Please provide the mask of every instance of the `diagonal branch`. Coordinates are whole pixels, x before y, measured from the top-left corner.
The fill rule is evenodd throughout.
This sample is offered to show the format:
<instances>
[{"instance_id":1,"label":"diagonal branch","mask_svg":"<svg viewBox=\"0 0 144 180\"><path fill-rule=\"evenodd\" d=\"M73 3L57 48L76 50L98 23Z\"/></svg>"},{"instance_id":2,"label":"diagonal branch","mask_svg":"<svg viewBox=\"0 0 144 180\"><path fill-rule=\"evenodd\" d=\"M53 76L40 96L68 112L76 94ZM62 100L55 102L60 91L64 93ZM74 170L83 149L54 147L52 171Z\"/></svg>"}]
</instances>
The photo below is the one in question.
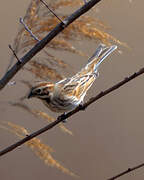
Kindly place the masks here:
<instances>
[{"instance_id":1,"label":"diagonal branch","mask_svg":"<svg viewBox=\"0 0 144 180\"><path fill-rule=\"evenodd\" d=\"M124 175L136 170L142 167L144 167L144 163L143 163L141 164L140 164L131 168L129 168L126 170L108 179L106 180L114 180Z\"/></svg>"},{"instance_id":2,"label":"diagonal branch","mask_svg":"<svg viewBox=\"0 0 144 180\"><path fill-rule=\"evenodd\" d=\"M5 86L14 76L24 65L25 64L42 49L57 35L62 31L70 24L78 18L89 10L95 5L102 0L90 0L90 1L83 5L82 7L75 11L75 12L65 19L60 23L51 31L50 31L46 37L45 37L40 41L27 53L20 59L21 63L20 65L18 62L4 75L0 81L0 90L5 87Z\"/></svg>"},{"instance_id":3,"label":"diagonal branch","mask_svg":"<svg viewBox=\"0 0 144 180\"><path fill-rule=\"evenodd\" d=\"M104 96L108 94L122 86L130 81L144 73L144 67L137 72L128 77L127 77L123 80L119 82L113 86L109 88L104 91L100 92L97 96L93 97L88 101L84 104L71 111L66 114L64 114L58 117L57 120L51 123L39 130L27 136L23 139L13 144L1 151L0 152L0 156L1 156L13 150L19 146L30 140L35 137L45 132L50 129L51 129L58 124L63 121L70 117L74 114L82 110L85 110L88 106Z\"/></svg>"}]
</instances>

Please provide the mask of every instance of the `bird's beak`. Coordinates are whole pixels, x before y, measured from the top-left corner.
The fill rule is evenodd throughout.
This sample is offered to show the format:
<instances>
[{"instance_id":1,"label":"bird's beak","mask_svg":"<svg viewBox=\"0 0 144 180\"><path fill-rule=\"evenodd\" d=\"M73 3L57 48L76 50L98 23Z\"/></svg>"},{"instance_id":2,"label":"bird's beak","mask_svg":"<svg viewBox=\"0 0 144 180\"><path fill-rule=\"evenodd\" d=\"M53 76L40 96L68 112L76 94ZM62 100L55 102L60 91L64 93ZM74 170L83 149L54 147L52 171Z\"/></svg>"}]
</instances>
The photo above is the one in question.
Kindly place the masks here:
<instances>
[{"instance_id":1,"label":"bird's beak","mask_svg":"<svg viewBox=\"0 0 144 180\"><path fill-rule=\"evenodd\" d=\"M28 94L27 98L29 99L33 97L33 95L32 91Z\"/></svg>"}]
</instances>

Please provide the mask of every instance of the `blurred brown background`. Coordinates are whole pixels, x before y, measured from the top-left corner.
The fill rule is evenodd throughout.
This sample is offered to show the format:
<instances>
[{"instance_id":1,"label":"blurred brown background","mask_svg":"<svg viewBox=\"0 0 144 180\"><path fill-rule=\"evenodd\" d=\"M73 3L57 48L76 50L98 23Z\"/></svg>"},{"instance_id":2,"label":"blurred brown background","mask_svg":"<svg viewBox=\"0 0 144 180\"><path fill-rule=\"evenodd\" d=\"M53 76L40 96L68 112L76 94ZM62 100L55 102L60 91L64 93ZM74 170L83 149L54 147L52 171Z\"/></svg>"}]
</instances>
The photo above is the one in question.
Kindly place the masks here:
<instances>
[{"instance_id":1,"label":"blurred brown background","mask_svg":"<svg viewBox=\"0 0 144 180\"><path fill-rule=\"evenodd\" d=\"M143 154L144 150L144 133L143 104L144 106L143 97L144 86L143 83L143 76L141 76L93 104L84 112L81 112L71 117L66 125L74 133L74 137L60 132L59 128L55 127L50 131L40 136L43 141L55 149L54 158L61 162L64 166L80 176L80 179L86 180L88 178L92 180L99 179L106 179L128 168L144 162ZM115 83L143 67L143 41L144 37L143 12L144 2L133 0L131 4L128 0L123 1L119 0L103 0L97 5L97 9L95 16L107 23L111 28L110 33L130 46L131 50L122 47L123 54L117 52L113 53L109 59L100 67L100 76L89 92L87 98L93 96L99 92L109 87ZM74 178L65 174L58 170L47 166L38 158L24 145L0 158L0 173L1 179L7 180L12 179L16 180L21 179L21 180L28 179L34 180L43 179L56 179L65 180ZM30 2L29 0L20 1L16 0L12 2L6 0L1 2L0 11L0 71L0 78L4 74L11 55L8 44L12 44L13 40L17 33L19 22L19 17L24 16L27 7ZM7 86L1 91L0 106L1 121L10 121L16 123L34 131L46 125L46 122L36 119L31 115L18 108L8 105L8 101L13 101L22 96L27 90L21 83L17 82L16 86ZM0 150L18 140L15 136L4 130L0 129ZM124 180L144 180L144 168L143 168L120 178ZM77 71L84 64L88 60L83 57L75 59L67 53L68 61L73 61L72 63ZM95 44L90 43L88 44L79 44L90 56L96 48ZM38 100L33 100L28 103L43 110L48 111ZM19 80L23 75L22 71L15 76L13 80Z\"/></svg>"}]
</instances>

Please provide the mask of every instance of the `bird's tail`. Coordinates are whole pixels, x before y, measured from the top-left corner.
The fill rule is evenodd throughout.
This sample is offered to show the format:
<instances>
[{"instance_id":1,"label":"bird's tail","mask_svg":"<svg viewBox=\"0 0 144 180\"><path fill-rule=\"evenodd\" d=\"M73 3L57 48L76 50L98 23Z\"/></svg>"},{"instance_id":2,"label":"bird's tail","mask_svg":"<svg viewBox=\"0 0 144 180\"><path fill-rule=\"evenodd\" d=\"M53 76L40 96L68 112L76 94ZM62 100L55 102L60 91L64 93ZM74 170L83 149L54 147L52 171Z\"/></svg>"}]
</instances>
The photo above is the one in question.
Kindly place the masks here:
<instances>
[{"instance_id":1,"label":"bird's tail","mask_svg":"<svg viewBox=\"0 0 144 180\"><path fill-rule=\"evenodd\" d=\"M100 44L93 55L93 56L88 59L88 64L84 67L86 68L83 68L81 72L82 74L89 73L97 72L97 70L99 66L104 60L107 56L111 54L113 51L117 49L117 46L115 45L111 46L107 46L103 44Z\"/></svg>"}]
</instances>

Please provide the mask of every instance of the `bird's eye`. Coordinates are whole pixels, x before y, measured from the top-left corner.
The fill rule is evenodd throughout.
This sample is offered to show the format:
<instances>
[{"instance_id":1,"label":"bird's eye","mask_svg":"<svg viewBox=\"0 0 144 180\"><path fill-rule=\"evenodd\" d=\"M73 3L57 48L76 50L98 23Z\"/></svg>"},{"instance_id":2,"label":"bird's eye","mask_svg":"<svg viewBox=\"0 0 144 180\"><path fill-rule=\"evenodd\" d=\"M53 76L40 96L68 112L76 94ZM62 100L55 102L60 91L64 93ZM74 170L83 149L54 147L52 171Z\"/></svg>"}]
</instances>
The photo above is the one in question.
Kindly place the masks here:
<instances>
[{"instance_id":1,"label":"bird's eye","mask_svg":"<svg viewBox=\"0 0 144 180\"><path fill-rule=\"evenodd\" d=\"M40 93L41 91L41 89L36 89L35 91L36 93Z\"/></svg>"}]
</instances>

